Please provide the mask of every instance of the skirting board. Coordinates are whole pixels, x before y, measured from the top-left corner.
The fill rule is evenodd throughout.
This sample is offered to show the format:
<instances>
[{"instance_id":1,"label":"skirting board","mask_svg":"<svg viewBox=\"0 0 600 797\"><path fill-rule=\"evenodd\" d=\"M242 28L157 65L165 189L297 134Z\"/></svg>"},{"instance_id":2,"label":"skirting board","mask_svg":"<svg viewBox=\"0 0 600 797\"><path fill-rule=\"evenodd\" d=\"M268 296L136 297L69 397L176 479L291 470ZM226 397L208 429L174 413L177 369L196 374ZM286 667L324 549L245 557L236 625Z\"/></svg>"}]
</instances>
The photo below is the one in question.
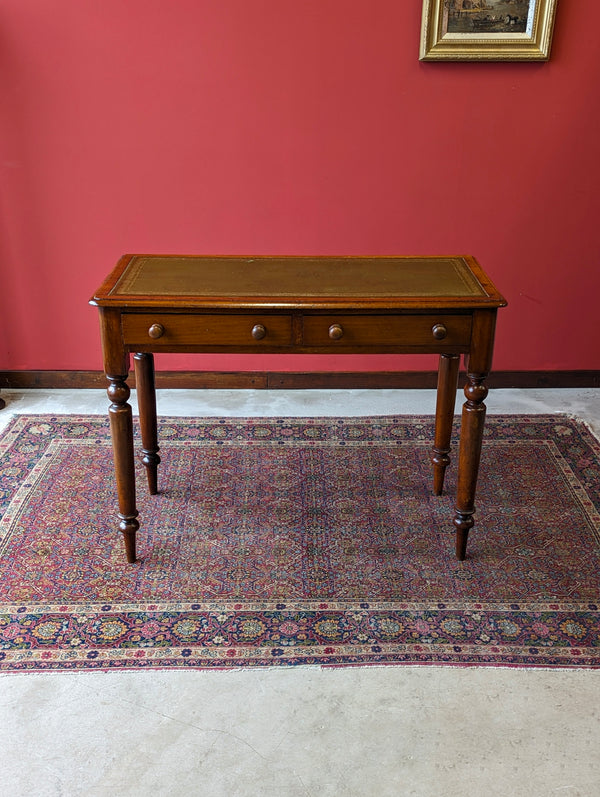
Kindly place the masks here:
<instances>
[{"instance_id":1,"label":"skirting board","mask_svg":"<svg viewBox=\"0 0 600 797\"><path fill-rule=\"evenodd\" d=\"M225 389L383 389L434 389L438 379L435 371L376 372L217 372L164 371L156 373L156 383L158 388L191 389L218 388ZM490 374L486 384L491 388L600 388L600 370L579 370L575 371L497 371ZM37 371L0 371L0 389L76 389L105 388L107 383L104 374L99 371L61 371L57 370ZM130 385L135 387L135 377L133 372L130 376Z\"/></svg>"}]
</instances>

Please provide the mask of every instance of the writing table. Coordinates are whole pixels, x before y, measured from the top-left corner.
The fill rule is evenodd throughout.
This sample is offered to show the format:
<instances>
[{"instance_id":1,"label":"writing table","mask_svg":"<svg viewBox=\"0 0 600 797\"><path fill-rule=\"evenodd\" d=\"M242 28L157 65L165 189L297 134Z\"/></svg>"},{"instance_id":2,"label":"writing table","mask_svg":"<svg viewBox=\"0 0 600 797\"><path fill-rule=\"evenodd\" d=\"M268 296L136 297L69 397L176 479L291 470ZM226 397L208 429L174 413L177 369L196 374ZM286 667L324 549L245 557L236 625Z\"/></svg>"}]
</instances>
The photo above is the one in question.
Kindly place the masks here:
<instances>
[{"instance_id":1,"label":"writing table","mask_svg":"<svg viewBox=\"0 0 600 797\"><path fill-rule=\"evenodd\" d=\"M432 464L434 494L441 495L449 454L460 357L465 354L467 375L459 445L456 510L453 522L456 529L456 556L465 559L468 533L473 526L474 501L483 436L487 390L484 381L491 368L497 309L507 304L473 257L268 257L125 255L89 302L99 308L105 374L108 379L109 412L119 507L119 529L123 532L127 562L136 561L136 533L139 527L136 500L132 414L127 380L133 351L144 461L150 493L157 494L158 442L153 353L157 352L242 353L432 353L440 355Z\"/></svg>"}]
</instances>

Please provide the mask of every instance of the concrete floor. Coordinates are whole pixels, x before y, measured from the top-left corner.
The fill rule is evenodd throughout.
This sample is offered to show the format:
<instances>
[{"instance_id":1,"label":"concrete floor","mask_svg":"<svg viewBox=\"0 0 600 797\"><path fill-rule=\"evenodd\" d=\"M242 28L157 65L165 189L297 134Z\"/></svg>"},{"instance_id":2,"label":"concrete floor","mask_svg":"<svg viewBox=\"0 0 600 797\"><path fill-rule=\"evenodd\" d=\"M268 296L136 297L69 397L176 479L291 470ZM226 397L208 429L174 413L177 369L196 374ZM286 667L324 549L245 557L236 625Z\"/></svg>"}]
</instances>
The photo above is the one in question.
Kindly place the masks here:
<instances>
[{"instance_id":1,"label":"concrete floor","mask_svg":"<svg viewBox=\"0 0 600 797\"><path fill-rule=\"evenodd\" d=\"M311 667L223 672L155 672L22 674L0 676L0 797L152 796L263 797L459 797L600 796L600 671L395 666L322 670ZM171 415L356 415L434 412L434 391L159 391L159 411ZM600 437L600 390L496 390L487 398L489 412L564 412L583 418ZM8 407L0 413L0 429L14 413L105 413L107 401L103 391L2 391Z\"/></svg>"}]
</instances>

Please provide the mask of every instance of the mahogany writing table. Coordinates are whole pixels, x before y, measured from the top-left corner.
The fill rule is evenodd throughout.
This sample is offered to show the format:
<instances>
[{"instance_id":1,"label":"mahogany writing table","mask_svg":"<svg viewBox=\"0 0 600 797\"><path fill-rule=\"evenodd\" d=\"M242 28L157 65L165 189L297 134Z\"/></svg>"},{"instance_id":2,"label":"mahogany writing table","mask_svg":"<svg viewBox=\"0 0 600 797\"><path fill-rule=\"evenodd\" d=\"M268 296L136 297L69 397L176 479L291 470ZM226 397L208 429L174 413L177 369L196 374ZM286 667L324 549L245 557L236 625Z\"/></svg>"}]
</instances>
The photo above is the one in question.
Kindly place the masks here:
<instances>
[{"instance_id":1,"label":"mahogany writing table","mask_svg":"<svg viewBox=\"0 0 600 797\"><path fill-rule=\"evenodd\" d=\"M433 492L441 495L449 455L460 355L467 355L467 377L460 435L455 523L457 558L465 559L468 534L473 525L474 502L485 418L486 379L491 367L497 309L507 304L473 257L265 257L124 255L90 302L99 307L105 373L109 381L109 410L119 508L119 529L123 532L127 561L135 563L137 520L132 417L127 382L131 351L134 355L143 451L150 493L157 494L158 445L153 352L283 353L434 353L440 355L433 454Z\"/></svg>"}]
</instances>

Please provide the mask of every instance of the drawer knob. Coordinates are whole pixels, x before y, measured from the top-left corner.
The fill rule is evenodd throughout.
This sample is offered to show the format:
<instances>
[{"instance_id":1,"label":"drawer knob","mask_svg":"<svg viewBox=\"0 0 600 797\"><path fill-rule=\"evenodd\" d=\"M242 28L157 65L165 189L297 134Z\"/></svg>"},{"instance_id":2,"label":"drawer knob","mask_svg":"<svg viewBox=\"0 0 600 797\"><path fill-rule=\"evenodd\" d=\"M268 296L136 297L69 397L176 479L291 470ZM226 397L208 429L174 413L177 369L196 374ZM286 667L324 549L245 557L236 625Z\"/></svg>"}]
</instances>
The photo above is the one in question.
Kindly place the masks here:
<instances>
[{"instance_id":1,"label":"drawer knob","mask_svg":"<svg viewBox=\"0 0 600 797\"><path fill-rule=\"evenodd\" d=\"M161 324L156 323L151 325L148 331L148 335L153 339L159 339L164 334L165 330Z\"/></svg>"},{"instance_id":2,"label":"drawer knob","mask_svg":"<svg viewBox=\"0 0 600 797\"><path fill-rule=\"evenodd\" d=\"M252 329L251 334L254 340L261 340L266 337L267 331L264 325L260 324L255 324Z\"/></svg>"},{"instance_id":3,"label":"drawer knob","mask_svg":"<svg viewBox=\"0 0 600 797\"><path fill-rule=\"evenodd\" d=\"M337 324L333 324L329 327L328 334L330 339L334 340L338 340L343 337L344 331L341 325Z\"/></svg>"},{"instance_id":4,"label":"drawer knob","mask_svg":"<svg viewBox=\"0 0 600 797\"><path fill-rule=\"evenodd\" d=\"M436 324L432 327L432 331L433 337L437 340L443 340L447 335L447 331L446 327L442 324Z\"/></svg>"}]
</instances>

